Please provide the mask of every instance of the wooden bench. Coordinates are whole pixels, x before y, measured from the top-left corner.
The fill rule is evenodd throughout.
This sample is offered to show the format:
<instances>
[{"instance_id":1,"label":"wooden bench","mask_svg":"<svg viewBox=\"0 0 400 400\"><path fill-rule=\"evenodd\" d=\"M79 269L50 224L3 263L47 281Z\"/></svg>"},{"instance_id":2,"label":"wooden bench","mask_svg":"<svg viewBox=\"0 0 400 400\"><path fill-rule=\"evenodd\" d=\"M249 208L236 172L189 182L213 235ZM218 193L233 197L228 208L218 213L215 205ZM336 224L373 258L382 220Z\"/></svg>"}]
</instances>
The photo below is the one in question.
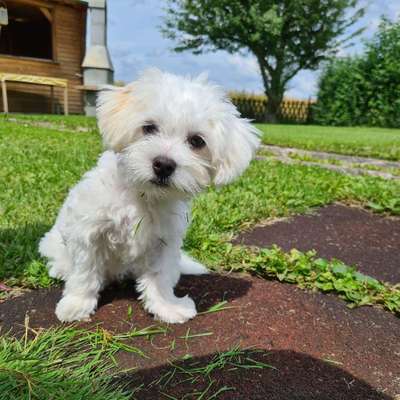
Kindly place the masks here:
<instances>
[{"instance_id":1,"label":"wooden bench","mask_svg":"<svg viewBox=\"0 0 400 400\"><path fill-rule=\"evenodd\" d=\"M51 107L53 112L54 106L54 87L59 87L64 88L64 114L68 116L68 81L64 79L49 77L18 74L4 73L0 73L0 78L2 90L3 104L3 110L5 114L9 112L6 81L18 82L32 84L42 85L46 85L51 87Z\"/></svg>"}]
</instances>

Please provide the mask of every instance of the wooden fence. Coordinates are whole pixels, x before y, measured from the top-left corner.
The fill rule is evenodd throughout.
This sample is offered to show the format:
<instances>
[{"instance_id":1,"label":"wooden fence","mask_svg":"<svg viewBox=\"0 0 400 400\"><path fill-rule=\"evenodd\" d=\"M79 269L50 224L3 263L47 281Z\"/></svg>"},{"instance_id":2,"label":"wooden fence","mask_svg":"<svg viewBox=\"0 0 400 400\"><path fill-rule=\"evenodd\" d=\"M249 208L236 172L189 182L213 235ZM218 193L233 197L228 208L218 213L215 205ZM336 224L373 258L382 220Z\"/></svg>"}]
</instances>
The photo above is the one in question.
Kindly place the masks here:
<instances>
[{"instance_id":1,"label":"wooden fence","mask_svg":"<svg viewBox=\"0 0 400 400\"><path fill-rule=\"evenodd\" d=\"M265 96L242 93L230 93L231 100L238 109L242 117L248 118L253 120L256 122L265 122L266 105L268 100ZM291 123L307 123L311 122L312 116L312 106L315 102L311 100L300 100L285 98L281 105L278 116L279 121Z\"/></svg>"}]
</instances>

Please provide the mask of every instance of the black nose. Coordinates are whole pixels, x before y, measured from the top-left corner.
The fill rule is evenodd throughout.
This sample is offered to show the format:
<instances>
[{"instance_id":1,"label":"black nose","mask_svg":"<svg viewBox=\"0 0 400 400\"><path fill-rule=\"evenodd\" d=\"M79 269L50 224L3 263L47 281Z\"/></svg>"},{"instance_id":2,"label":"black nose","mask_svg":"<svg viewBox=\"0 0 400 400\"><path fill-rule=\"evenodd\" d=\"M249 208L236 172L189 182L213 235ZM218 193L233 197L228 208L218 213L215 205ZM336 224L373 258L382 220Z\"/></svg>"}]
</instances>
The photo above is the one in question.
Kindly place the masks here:
<instances>
[{"instance_id":1,"label":"black nose","mask_svg":"<svg viewBox=\"0 0 400 400\"><path fill-rule=\"evenodd\" d=\"M157 156L153 161L153 170L156 176L163 179L167 178L172 175L172 174L176 168L176 162L173 160L164 156Z\"/></svg>"}]
</instances>

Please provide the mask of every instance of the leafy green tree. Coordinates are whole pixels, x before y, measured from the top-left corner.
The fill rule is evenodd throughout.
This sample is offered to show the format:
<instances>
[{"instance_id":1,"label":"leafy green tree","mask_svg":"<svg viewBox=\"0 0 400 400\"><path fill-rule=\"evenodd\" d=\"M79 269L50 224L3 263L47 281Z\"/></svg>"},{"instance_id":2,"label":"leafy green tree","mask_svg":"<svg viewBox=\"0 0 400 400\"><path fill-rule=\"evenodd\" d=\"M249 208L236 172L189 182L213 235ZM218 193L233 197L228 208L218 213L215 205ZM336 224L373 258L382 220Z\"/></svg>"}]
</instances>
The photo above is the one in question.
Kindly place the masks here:
<instances>
[{"instance_id":1,"label":"leafy green tree","mask_svg":"<svg viewBox=\"0 0 400 400\"><path fill-rule=\"evenodd\" d=\"M366 112L368 115L368 121L369 125L393 127L400 127L400 19L395 23L383 17L377 33L371 41L366 44L366 52L364 58L364 75L367 86L367 93L368 103Z\"/></svg>"},{"instance_id":2,"label":"leafy green tree","mask_svg":"<svg viewBox=\"0 0 400 400\"><path fill-rule=\"evenodd\" d=\"M317 123L332 125L363 125L400 128L400 21L392 22L384 18L381 22L378 31L372 39L366 43L364 54L356 57L348 57L340 59L332 59L325 65L319 81L318 100L314 110L314 118Z\"/></svg>"},{"instance_id":3,"label":"leafy green tree","mask_svg":"<svg viewBox=\"0 0 400 400\"><path fill-rule=\"evenodd\" d=\"M323 60L335 53L339 46L358 34L360 30L343 38L346 30L356 22L364 13L364 7L358 7L358 0L167 0L166 14L162 31L165 36L176 41L175 51L179 52L188 50L198 54L208 51L225 50L231 53L240 52L254 55L258 63L268 101L266 118L270 121L276 121L285 90L289 81L302 69L316 69Z\"/></svg>"},{"instance_id":4,"label":"leafy green tree","mask_svg":"<svg viewBox=\"0 0 400 400\"><path fill-rule=\"evenodd\" d=\"M318 100L313 109L313 114L315 122L325 125L337 125L342 126L363 125L367 123L365 108L366 103L365 99L367 87L364 75L365 66L363 58L357 57L346 57L344 58L336 58L325 64L319 80Z\"/></svg>"}]
</instances>

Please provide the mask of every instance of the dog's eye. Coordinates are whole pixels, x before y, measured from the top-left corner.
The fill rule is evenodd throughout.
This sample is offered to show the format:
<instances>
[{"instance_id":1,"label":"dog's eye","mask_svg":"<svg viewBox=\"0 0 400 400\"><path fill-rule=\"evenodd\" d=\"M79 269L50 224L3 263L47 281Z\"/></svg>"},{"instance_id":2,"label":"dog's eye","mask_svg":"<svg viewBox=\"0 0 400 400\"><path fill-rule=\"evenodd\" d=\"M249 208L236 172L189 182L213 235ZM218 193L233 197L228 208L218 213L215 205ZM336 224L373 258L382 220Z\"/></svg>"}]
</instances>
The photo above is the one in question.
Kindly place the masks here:
<instances>
[{"instance_id":1,"label":"dog's eye","mask_svg":"<svg viewBox=\"0 0 400 400\"><path fill-rule=\"evenodd\" d=\"M158 132L158 127L156 124L149 122L151 123L146 123L142 128L143 133L146 135L150 135L154 134Z\"/></svg>"},{"instance_id":2,"label":"dog's eye","mask_svg":"<svg viewBox=\"0 0 400 400\"><path fill-rule=\"evenodd\" d=\"M195 149L199 149L203 148L206 144L202 137L199 135L196 134L189 136L188 141L191 146Z\"/></svg>"}]
</instances>

